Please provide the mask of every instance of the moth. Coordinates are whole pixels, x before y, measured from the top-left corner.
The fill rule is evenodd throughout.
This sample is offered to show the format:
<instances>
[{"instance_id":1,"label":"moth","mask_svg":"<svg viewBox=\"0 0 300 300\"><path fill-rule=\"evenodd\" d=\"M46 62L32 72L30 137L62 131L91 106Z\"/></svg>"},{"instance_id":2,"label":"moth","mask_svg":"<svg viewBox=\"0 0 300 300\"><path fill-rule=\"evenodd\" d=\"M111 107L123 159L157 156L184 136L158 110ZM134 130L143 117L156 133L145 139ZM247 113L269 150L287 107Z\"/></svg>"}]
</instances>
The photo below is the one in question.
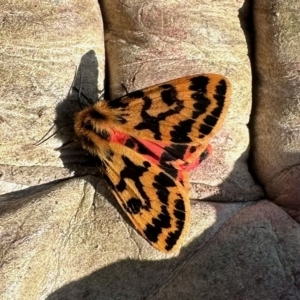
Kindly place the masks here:
<instances>
[{"instance_id":1,"label":"moth","mask_svg":"<svg viewBox=\"0 0 300 300\"><path fill-rule=\"evenodd\" d=\"M112 192L122 208L129 218L138 232L154 247L163 252L171 252L179 249L188 230L190 222L190 210L188 172L199 164L210 151L209 141L215 135L222 125L230 102L231 88L229 81L223 76L216 74L201 74L180 78L130 93L118 99L98 101L92 106L86 108L76 114L74 126L75 132L81 143L83 148L101 160L100 168Z\"/></svg>"}]
</instances>

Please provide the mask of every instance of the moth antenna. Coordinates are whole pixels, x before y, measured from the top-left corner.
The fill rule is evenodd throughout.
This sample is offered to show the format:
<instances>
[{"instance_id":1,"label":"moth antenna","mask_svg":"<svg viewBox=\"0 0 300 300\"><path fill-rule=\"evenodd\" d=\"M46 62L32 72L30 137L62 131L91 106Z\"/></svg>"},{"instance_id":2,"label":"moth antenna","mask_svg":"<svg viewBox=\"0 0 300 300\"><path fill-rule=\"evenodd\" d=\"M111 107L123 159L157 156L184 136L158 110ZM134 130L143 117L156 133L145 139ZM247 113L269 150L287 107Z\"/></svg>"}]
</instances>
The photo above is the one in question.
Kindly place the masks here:
<instances>
[{"instance_id":1,"label":"moth antenna","mask_svg":"<svg viewBox=\"0 0 300 300\"><path fill-rule=\"evenodd\" d=\"M82 86L82 77L81 66L80 68L80 78L79 76L80 82L78 96L79 101L79 105L82 111L83 108L81 102L82 102L81 100Z\"/></svg>"},{"instance_id":2,"label":"moth antenna","mask_svg":"<svg viewBox=\"0 0 300 300\"><path fill-rule=\"evenodd\" d=\"M78 93L80 93L82 97L86 100L91 104L94 104L92 100L85 95L85 94L81 92L82 91L74 86L73 89L74 90ZM79 105L81 106L81 102Z\"/></svg>"},{"instance_id":3,"label":"moth antenna","mask_svg":"<svg viewBox=\"0 0 300 300\"><path fill-rule=\"evenodd\" d=\"M56 134L61 130L69 126L74 125L74 123L69 123L71 124L68 124L62 127L55 131L55 132L45 139L45 138L53 128L56 125L52 125L50 129L47 132L40 140L35 143L35 146L39 146L40 145L51 138L52 137Z\"/></svg>"},{"instance_id":4,"label":"moth antenna","mask_svg":"<svg viewBox=\"0 0 300 300\"><path fill-rule=\"evenodd\" d=\"M68 141L59 147L55 148L54 150L56 151L60 150L65 147L74 142L75 142L75 139L72 139Z\"/></svg>"},{"instance_id":5,"label":"moth antenna","mask_svg":"<svg viewBox=\"0 0 300 300\"><path fill-rule=\"evenodd\" d=\"M103 88L104 89L98 90L99 95L98 100L100 99L104 99L105 90L104 86L106 85L104 83Z\"/></svg>"},{"instance_id":6,"label":"moth antenna","mask_svg":"<svg viewBox=\"0 0 300 300\"><path fill-rule=\"evenodd\" d=\"M125 84L121 83L121 85L124 90L126 94L129 94L127 87L126 88Z\"/></svg>"},{"instance_id":7,"label":"moth antenna","mask_svg":"<svg viewBox=\"0 0 300 300\"><path fill-rule=\"evenodd\" d=\"M35 143L35 146L37 146L41 144L43 139L44 139L53 128L55 125L53 124L50 128L44 135L42 138Z\"/></svg>"},{"instance_id":8,"label":"moth antenna","mask_svg":"<svg viewBox=\"0 0 300 300\"><path fill-rule=\"evenodd\" d=\"M75 71L72 83L70 87L68 92L68 96L70 96L71 90L73 89L76 77L77 73L77 64L75 67Z\"/></svg>"}]
</instances>

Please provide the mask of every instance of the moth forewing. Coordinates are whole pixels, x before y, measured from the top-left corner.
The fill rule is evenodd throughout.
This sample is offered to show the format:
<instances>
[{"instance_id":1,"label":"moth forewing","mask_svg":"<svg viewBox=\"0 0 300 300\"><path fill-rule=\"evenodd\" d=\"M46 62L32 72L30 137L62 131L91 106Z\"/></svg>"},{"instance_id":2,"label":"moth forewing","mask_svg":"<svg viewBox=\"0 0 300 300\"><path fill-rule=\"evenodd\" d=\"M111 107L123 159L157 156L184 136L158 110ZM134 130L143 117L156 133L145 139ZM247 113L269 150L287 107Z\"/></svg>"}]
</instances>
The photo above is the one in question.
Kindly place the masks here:
<instances>
[{"instance_id":1,"label":"moth forewing","mask_svg":"<svg viewBox=\"0 0 300 300\"><path fill-rule=\"evenodd\" d=\"M129 148L115 143L110 143L113 153L114 160L108 160L104 158L105 170L113 192L120 205L140 234L152 245L160 251L168 252L176 250L180 245L182 240L186 233L190 218L190 205L187 191L180 183L165 172L160 168L146 160L142 155Z\"/></svg>"}]
</instances>

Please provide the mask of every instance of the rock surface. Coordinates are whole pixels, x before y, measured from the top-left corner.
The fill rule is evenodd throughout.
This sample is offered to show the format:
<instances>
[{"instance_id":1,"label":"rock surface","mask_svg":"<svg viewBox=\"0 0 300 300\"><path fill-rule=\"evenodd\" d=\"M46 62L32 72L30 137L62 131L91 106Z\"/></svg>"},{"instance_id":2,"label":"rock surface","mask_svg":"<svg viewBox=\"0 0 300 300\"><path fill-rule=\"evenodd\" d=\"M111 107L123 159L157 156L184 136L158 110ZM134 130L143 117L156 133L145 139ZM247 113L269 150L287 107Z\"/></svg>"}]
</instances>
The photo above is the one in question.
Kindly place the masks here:
<instances>
[{"instance_id":1,"label":"rock surface","mask_svg":"<svg viewBox=\"0 0 300 300\"><path fill-rule=\"evenodd\" d=\"M300 133L299 129L300 123L300 75L299 71L300 37L297 30L300 26L300 2L291 0L285 1L262 1L256 0L254 4L255 46L255 66L257 78L255 84L254 120L253 121L254 163L256 174L265 187L268 196L279 205L284 207L299 223L300 219Z\"/></svg>"},{"instance_id":2,"label":"rock surface","mask_svg":"<svg viewBox=\"0 0 300 300\"><path fill-rule=\"evenodd\" d=\"M248 170L249 139L247 126L251 105L251 71L246 40L249 11L248 2L195 0L142 1L100 1L101 14L97 0L32 3L0 0L2 27L1 33L0 88L0 180L0 291L1 299L247 299L300 299L300 229L298 224L279 207L264 198L263 190L253 179ZM229 78L233 86L232 104L223 128L212 142L214 153L191 174L192 219L190 231L180 252L169 255L158 252L139 236L111 194L93 162L74 140L72 125L74 112L80 110L80 101L96 100L101 93L105 76L105 55L108 68L106 75L109 80L107 86L113 99L124 93L121 84L131 91L188 74L211 72L220 73ZM268 159L260 154L256 139L255 157L258 175L264 184L262 173L264 166L268 167ZM51 133L59 129L52 138L36 147L35 143L54 125ZM260 111L266 113L278 105L262 105ZM82 88L83 94L78 102L78 92L71 86L74 78L74 88ZM271 7L266 6L265 13L272 13ZM262 127L258 126L255 134L262 132ZM279 161L272 148L269 152ZM268 76L268 69L260 71ZM262 4L256 1L256 9ZM256 31L260 23L256 21Z\"/></svg>"}]
</instances>

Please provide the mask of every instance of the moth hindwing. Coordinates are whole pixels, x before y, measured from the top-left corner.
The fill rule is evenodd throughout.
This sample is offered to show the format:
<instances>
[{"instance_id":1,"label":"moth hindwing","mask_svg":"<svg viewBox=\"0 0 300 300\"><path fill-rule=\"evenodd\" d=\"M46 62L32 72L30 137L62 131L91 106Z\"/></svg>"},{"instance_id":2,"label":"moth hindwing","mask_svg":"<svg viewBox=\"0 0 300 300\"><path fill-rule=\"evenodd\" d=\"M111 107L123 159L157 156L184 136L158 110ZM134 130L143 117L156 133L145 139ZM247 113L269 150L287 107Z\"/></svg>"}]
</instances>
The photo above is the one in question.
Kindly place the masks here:
<instances>
[{"instance_id":1,"label":"moth hindwing","mask_svg":"<svg viewBox=\"0 0 300 300\"><path fill-rule=\"evenodd\" d=\"M199 164L207 155L210 151L209 141L222 126L230 101L231 88L227 78L217 74L203 74L184 77L143 89L111 101L100 101L76 114L75 121L75 132L82 144L83 148L100 159L103 173L115 197L139 233L152 245L160 251L169 252L179 249L189 226L190 214L188 172Z\"/></svg>"}]
</instances>

